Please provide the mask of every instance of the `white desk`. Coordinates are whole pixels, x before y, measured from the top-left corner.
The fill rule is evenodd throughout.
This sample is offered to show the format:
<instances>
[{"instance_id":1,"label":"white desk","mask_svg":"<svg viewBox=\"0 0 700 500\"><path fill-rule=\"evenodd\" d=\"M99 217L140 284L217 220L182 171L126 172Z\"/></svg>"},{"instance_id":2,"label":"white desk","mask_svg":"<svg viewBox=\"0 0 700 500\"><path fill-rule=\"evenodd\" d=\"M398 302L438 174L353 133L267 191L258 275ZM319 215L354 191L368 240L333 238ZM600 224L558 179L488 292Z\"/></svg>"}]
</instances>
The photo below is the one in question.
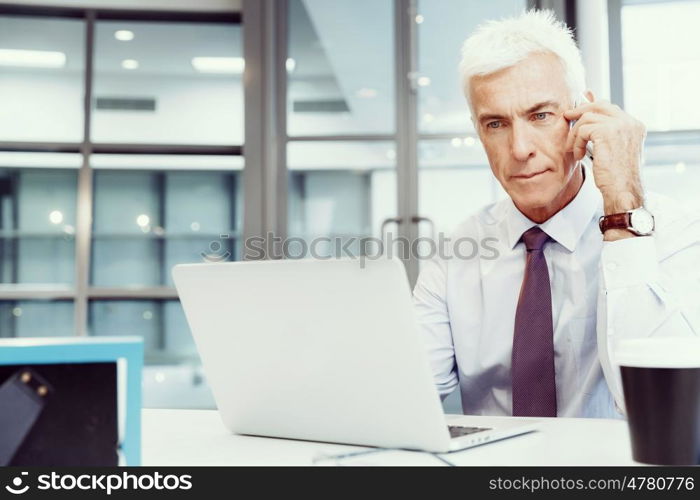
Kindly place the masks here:
<instances>
[{"instance_id":1,"label":"white desk","mask_svg":"<svg viewBox=\"0 0 700 500\"><path fill-rule=\"evenodd\" d=\"M311 465L315 457L346 453L363 448L340 445L233 435L228 432L215 411L205 410L143 410L142 461L145 466L252 465ZM626 421L621 420L548 418L540 431L443 456L456 465L542 465L640 465L632 460ZM385 451L342 460L341 463L376 465L445 465L433 457L425 453Z\"/></svg>"}]
</instances>

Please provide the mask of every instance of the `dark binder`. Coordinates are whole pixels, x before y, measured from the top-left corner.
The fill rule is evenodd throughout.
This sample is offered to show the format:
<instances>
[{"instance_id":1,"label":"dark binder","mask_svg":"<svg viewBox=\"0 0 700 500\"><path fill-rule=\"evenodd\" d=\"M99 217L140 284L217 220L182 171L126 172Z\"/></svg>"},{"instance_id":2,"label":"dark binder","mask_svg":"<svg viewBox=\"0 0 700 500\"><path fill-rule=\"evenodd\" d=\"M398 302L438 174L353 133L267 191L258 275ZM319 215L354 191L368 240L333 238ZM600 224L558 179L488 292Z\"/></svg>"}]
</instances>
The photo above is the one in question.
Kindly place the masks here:
<instances>
[{"instance_id":1,"label":"dark binder","mask_svg":"<svg viewBox=\"0 0 700 500\"><path fill-rule=\"evenodd\" d=\"M115 362L99 363L72 363L25 366L0 366L0 465L23 466L116 466L119 462L118 446L119 442L117 404L117 368Z\"/></svg>"},{"instance_id":2,"label":"dark binder","mask_svg":"<svg viewBox=\"0 0 700 500\"><path fill-rule=\"evenodd\" d=\"M9 464L19 448L31 431L44 408L51 391L50 385L32 370L27 368L16 372L0 386L0 466L5 466Z\"/></svg>"}]
</instances>

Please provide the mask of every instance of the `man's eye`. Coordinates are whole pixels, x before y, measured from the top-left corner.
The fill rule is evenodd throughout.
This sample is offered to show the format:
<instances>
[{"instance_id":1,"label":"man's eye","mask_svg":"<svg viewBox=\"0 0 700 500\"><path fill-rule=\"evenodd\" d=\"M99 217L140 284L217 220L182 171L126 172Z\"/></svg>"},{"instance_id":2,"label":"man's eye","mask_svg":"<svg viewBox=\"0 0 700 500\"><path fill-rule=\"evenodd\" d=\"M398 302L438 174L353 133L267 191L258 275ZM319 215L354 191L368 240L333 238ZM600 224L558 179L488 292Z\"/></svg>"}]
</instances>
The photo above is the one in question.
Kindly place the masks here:
<instances>
[{"instance_id":1,"label":"man's eye","mask_svg":"<svg viewBox=\"0 0 700 500\"><path fill-rule=\"evenodd\" d=\"M490 128L495 129L500 127L501 126L501 122L499 121L492 121L487 124L487 127Z\"/></svg>"},{"instance_id":2,"label":"man's eye","mask_svg":"<svg viewBox=\"0 0 700 500\"><path fill-rule=\"evenodd\" d=\"M536 120L543 120L547 118L548 117L548 113L544 112L539 112L541 113L536 113L534 116Z\"/></svg>"}]
</instances>

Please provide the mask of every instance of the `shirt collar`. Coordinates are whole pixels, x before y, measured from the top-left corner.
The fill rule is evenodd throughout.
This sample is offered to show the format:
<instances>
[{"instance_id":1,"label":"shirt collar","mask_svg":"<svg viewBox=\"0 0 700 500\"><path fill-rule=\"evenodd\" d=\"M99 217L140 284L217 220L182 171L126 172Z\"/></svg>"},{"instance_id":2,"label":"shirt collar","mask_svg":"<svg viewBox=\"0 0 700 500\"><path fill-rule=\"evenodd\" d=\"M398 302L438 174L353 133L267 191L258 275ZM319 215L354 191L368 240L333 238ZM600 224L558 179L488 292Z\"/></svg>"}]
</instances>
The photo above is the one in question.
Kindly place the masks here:
<instances>
[{"instance_id":1,"label":"shirt collar","mask_svg":"<svg viewBox=\"0 0 700 500\"><path fill-rule=\"evenodd\" d=\"M577 244L602 202L602 198L594 183L591 173L584 170L584 181L581 188L573 200L565 207L549 219L539 225L550 237L571 252L575 250ZM537 224L522 214L509 197L507 201L507 208L505 212L507 233L509 248L513 249L519 241L524 232Z\"/></svg>"}]
</instances>

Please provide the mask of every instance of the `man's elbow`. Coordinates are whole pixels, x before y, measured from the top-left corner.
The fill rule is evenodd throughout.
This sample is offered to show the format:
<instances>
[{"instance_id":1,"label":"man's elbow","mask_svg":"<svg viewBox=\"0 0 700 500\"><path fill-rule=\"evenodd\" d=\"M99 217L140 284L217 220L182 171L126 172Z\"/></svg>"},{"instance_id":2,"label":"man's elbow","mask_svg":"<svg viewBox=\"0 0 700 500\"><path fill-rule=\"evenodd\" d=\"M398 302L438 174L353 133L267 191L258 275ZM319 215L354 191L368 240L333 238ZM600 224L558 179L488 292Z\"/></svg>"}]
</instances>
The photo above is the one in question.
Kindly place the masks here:
<instances>
[{"instance_id":1,"label":"man's elbow","mask_svg":"<svg viewBox=\"0 0 700 500\"><path fill-rule=\"evenodd\" d=\"M459 384L456 376L444 381L436 381L436 385L441 401L443 401L451 394L452 394Z\"/></svg>"}]
</instances>

